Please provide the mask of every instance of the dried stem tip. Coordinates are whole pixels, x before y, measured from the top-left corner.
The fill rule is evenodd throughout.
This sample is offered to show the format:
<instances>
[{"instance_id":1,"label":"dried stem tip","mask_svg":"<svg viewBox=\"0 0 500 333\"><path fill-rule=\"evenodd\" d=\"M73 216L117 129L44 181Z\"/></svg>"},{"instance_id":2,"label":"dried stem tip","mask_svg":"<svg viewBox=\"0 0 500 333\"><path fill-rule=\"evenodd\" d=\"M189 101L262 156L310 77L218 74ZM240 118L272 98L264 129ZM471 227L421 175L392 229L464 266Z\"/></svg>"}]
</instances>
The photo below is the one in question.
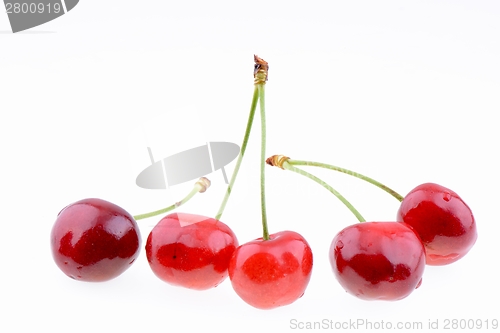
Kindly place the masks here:
<instances>
[{"instance_id":1,"label":"dried stem tip","mask_svg":"<svg viewBox=\"0 0 500 333\"><path fill-rule=\"evenodd\" d=\"M274 155L266 159L266 162L267 164L272 166L276 166L282 169L284 169L283 167L283 163L289 159L290 159L289 157L282 155Z\"/></svg>"},{"instance_id":2,"label":"dried stem tip","mask_svg":"<svg viewBox=\"0 0 500 333\"><path fill-rule=\"evenodd\" d=\"M268 74L269 66L267 62L256 55L254 55L255 66L254 67L254 80L256 84L259 83L266 83L264 82L268 80Z\"/></svg>"},{"instance_id":3,"label":"dried stem tip","mask_svg":"<svg viewBox=\"0 0 500 333\"><path fill-rule=\"evenodd\" d=\"M210 180L204 177L201 177L196 183L196 184L201 186L199 193L203 193L204 192L209 188L211 184Z\"/></svg>"}]
</instances>

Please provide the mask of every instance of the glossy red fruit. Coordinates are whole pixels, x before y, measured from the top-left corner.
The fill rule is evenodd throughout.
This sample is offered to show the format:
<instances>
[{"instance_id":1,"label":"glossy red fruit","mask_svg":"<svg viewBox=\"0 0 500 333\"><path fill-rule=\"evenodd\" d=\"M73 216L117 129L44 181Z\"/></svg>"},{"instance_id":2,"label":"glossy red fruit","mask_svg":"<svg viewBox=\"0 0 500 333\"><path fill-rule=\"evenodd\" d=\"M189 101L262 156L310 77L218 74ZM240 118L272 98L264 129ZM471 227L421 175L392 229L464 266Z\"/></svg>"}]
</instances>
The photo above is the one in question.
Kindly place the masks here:
<instances>
[{"instance_id":1,"label":"glossy red fruit","mask_svg":"<svg viewBox=\"0 0 500 333\"><path fill-rule=\"evenodd\" d=\"M313 262L312 250L306 240L298 233L291 231L284 231L270 235L270 240L257 239L242 245L236 249L229 264L229 276L234 290L243 300L254 307L261 309L269 309L291 304L303 295L311 277Z\"/></svg>"},{"instance_id":2,"label":"glossy red fruit","mask_svg":"<svg viewBox=\"0 0 500 333\"><path fill-rule=\"evenodd\" d=\"M98 282L109 280L115 278L128 269L139 255L141 239L137 223L129 213L117 205L100 199L91 198L78 201L67 206L59 213L51 232L51 245L53 257L57 265L65 274L74 279L83 281Z\"/></svg>"},{"instance_id":3,"label":"glossy red fruit","mask_svg":"<svg viewBox=\"0 0 500 333\"><path fill-rule=\"evenodd\" d=\"M401 223L393 222L363 222L345 228L336 235L331 244L329 255L334 274L344 289L349 293L361 299L368 300L399 300L405 298L414 290L420 286L425 266L425 250L418 236L408 227Z\"/></svg>"},{"instance_id":4,"label":"glossy red fruit","mask_svg":"<svg viewBox=\"0 0 500 333\"><path fill-rule=\"evenodd\" d=\"M477 238L477 232L475 220L470 208L455 192L443 186L431 183L425 183L414 188L403 200L397 214L397 220L411 226L420 237L426 249L427 257L426 261L428 265L444 265L452 263L463 257L472 247L475 243Z\"/></svg>"},{"instance_id":5,"label":"glossy red fruit","mask_svg":"<svg viewBox=\"0 0 500 333\"><path fill-rule=\"evenodd\" d=\"M212 218L186 213L173 213L163 218L153 229L147 238L146 251L147 258L153 272L162 280L170 284L197 290L203 290L215 287L221 283L228 275L228 264L231 256L238 245L237 238L231 229L225 224Z\"/></svg>"}]
</instances>

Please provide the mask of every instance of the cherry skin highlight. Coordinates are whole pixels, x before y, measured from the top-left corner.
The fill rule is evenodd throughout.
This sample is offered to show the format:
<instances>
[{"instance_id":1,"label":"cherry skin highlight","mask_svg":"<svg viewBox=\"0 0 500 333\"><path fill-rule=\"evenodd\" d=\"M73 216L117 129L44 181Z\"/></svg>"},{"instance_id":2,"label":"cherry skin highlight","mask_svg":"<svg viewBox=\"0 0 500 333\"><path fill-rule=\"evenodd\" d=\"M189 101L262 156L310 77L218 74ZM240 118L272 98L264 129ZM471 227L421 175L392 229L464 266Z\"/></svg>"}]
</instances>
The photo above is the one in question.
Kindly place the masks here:
<instances>
[{"instance_id":1,"label":"cherry skin highlight","mask_svg":"<svg viewBox=\"0 0 500 333\"><path fill-rule=\"evenodd\" d=\"M332 241L329 254L331 266L338 281L347 292L361 299L368 300L399 300L405 298L414 290L420 286L425 266L425 249L416 233L404 224L395 222L363 222L348 227L339 232Z\"/></svg>"},{"instance_id":2,"label":"cherry skin highlight","mask_svg":"<svg viewBox=\"0 0 500 333\"><path fill-rule=\"evenodd\" d=\"M291 231L283 231L270 235L270 240L257 239L239 246L234 253L229 264L229 276L234 290L245 302L256 308L263 309L270 309L291 304L303 295L311 277L313 262L312 250L306 240L298 233Z\"/></svg>"},{"instance_id":3,"label":"cherry skin highlight","mask_svg":"<svg viewBox=\"0 0 500 333\"><path fill-rule=\"evenodd\" d=\"M231 256L238 245L237 238L231 229L225 224L212 218L186 213L173 213L163 218L153 229L148 237L146 245L146 255L151 268L157 277L170 284L196 290L204 290L215 287L221 283L228 275L228 265Z\"/></svg>"},{"instance_id":4,"label":"cherry skin highlight","mask_svg":"<svg viewBox=\"0 0 500 333\"><path fill-rule=\"evenodd\" d=\"M72 279L91 282L101 282L115 278L128 269L139 255L141 239L138 225L131 215L119 206L101 199L91 198L78 201L67 206L59 213L51 232L51 246L53 257L58 267Z\"/></svg>"},{"instance_id":5,"label":"cherry skin highlight","mask_svg":"<svg viewBox=\"0 0 500 333\"><path fill-rule=\"evenodd\" d=\"M428 265L445 265L455 262L467 254L477 240L477 232L475 220L470 208L454 191L440 185L432 183L426 183L418 186L408 193L400 205L397 215L397 221L409 224L420 237L426 249Z\"/></svg>"}]
</instances>

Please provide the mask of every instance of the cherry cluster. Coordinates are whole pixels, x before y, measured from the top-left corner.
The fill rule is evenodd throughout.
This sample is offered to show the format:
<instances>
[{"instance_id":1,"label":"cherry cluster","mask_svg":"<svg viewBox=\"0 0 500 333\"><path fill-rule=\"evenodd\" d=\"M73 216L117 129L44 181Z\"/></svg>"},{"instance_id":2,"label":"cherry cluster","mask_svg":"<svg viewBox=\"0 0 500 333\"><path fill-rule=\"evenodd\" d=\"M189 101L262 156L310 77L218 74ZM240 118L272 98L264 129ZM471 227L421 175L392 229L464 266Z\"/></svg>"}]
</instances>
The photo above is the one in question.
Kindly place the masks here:
<instances>
[{"instance_id":1,"label":"cherry cluster","mask_svg":"<svg viewBox=\"0 0 500 333\"><path fill-rule=\"evenodd\" d=\"M330 247L330 263L337 280L348 293L365 300L401 300L421 285L425 265L447 265L459 260L471 249L477 238L476 224L470 208L455 192L438 184L428 183L417 186L404 197L372 179L348 170L320 163L294 160L278 154L265 160L265 126L264 87L267 80L268 63L255 55L255 90L245 136L232 178L221 206L215 218L180 212L164 216L150 232L145 247L147 260L156 277L172 285L197 290L213 289L229 276L234 291L247 303L259 309L270 309L293 303L303 295L311 278L313 263L313 254L307 241L297 232L286 230L272 234L268 234L264 190L264 163L301 174L319 183L340 199L354 214L360 222L344 228L334 237ZM59 213L51 232L51 248L56 265L68 276L78 281L103 282L119 276L138 258L142 244L137 220L165 213L178 207L198 192L204 192L209 185L209 181L203 177L185 199L165 209L146 214L134 216L115 204L96 198L86 199L70 204ZM261 194L263 236L240 246L234 231L220 219L234 184L246 147L257 103L259 101L262 128L261 153ZM374 184L395 197L401 202L395 221L385 222L367 222L343 196L323 181L297 167L301 165L318 166L346 173Z\"/></svg>"}]
</instances>

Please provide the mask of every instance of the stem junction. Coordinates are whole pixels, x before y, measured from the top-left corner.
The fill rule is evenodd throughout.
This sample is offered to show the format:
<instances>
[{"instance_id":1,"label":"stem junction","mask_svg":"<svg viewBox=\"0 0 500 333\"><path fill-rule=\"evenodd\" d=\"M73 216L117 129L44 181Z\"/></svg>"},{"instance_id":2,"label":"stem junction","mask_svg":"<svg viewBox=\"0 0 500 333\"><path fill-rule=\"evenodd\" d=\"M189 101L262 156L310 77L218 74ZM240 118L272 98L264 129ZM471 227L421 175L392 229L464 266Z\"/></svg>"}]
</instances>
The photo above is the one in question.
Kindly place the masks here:
<instances>
[{"instance_id":1,"label":"stem junction","mask_svg":"<svg viewBox=\"0 0 500 333\"><path fill-rule=\"evenodd\" d=\"M258 101L260 106L261 126L261 161L260 170L261 204L263 235L263 239L265 240L269 239L269 233L268 232L265 199L265 161L266 133L265 110L265 91L264 87L268 77L268 72L269 66L267 62L256 55L254 55L254 92L246 129L238 158L231 179L220 207L215 217L216 221L220 219L225 209L226 205L231 193L237 176L244 156L250 135L257 104Z\"/></svg>"},{"instance_id":2,"label":"stem junction","mask_svg":"<svg viewBox=\"0 0 500 333\"><path fill-rule=\"evenodd\" d=\"M290 158L283 155L273 155L266 160L266 163L272 166L276 166L282 169L289 170L302 175L316 182L325 188L333 194L355 215L359 222L364 222L366 221L363 217L351 203L343 196L336 190L325 182L317 177L301 169L296 167L289 163Z\"/></svg>"}]
</instances>

